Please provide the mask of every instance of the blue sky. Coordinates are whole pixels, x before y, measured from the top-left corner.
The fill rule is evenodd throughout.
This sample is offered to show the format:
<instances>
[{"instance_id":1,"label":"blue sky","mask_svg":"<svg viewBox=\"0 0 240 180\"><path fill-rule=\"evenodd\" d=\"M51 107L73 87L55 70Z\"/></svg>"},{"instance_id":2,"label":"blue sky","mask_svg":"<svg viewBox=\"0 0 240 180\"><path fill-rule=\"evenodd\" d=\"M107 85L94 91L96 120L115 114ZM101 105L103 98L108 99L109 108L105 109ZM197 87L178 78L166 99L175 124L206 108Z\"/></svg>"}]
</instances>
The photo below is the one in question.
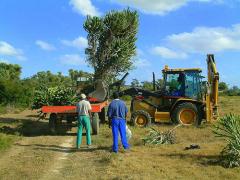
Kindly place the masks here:
<instances>
[{"instance_id":1,"label":"blue sky","mask_svg":"<svg viewBox=\"0 0 240 180\"><path fill-rule=\"evenodd\" d=\"M127 0L43 0L39 1L27 0L0 0L0 61L22 65L22 77L28 77L39 71L50 70L55 73L59 71L66 74L70 68L92 72L92 70L85 62L85 58L84 49L87 45L86 34L82 26L87 14L101 16L112 9L119 10L129 7L138 11L139 13L140 22L137 45L137 53L135 65L136 68L130 72L127 82L134 78L141 80L151 80L153 70L160 79L161 71L166 63L172 68L178 68L199 67L203 69L203 74L206 75L206 53L214 53L217 62L217 66L220 73L220 80L226 82L230 85L236 85L240 86L240 15L240 0Z\"/></svg>"}]
</instances>

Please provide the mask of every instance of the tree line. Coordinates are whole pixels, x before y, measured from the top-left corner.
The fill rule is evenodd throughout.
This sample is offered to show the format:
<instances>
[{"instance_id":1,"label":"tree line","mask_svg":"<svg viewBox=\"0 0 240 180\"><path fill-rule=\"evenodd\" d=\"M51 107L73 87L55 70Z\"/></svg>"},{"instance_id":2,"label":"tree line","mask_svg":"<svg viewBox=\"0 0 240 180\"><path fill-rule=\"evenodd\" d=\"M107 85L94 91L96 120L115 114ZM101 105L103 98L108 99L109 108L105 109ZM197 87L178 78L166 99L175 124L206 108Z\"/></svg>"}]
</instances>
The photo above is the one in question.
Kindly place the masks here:
<instances>
[{"instance_id":1,"label":"tree line","mask_svg":"<svg viewBox=\"0 0 240 180\"><path fill-rule=\"evenodd\" d=\"M220 82L219 85L219 94L221 95L236 96L240 96L240 88L238 86L234 86L230 87L229 86L228 84L224 82Z\"/></svg>"},{"instance_id":2,"label":"tree line","mask_svg":"<svg viewBox=\"0 0 240 180\"><path fill-rule=\"evenodd\" d=\"M21 65L14 64L0 63L0 104L4 106L9 105L25 107L30 107L32 104L36 95L36 91L55 87L70 88L74 89L77 85L78 80L77 78L81 77L86 79L91 80L93 76L93 74L87 72L70 69L68 75L64 75L60 72L54 74L49 71L44 71L38 72L32 76L27 78L22 79L20 78L22 71Z\"/></svg>"}]
</instances>

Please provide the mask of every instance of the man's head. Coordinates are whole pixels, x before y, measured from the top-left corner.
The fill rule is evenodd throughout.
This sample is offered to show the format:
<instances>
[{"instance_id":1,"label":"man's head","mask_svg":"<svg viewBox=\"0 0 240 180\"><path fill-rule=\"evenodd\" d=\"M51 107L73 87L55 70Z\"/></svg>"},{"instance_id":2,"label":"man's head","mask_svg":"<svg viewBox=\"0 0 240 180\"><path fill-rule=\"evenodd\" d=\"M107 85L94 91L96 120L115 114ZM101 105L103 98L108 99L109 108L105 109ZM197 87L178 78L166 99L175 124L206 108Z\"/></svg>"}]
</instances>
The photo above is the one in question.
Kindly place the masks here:
<instances>
[{"instance_id":1,"label":"man's head","mask_svg":"<svg viewBox=\"0 0 240 180\"><path fill-rule=\"evenodd\" d=\"M81 95L80 93L80 98L81 100L86 99L86 95L82 93Z\"/></svg>"},{"instance_id":2,"label":"man's head","mask_svg":"<svg viewBox=\"0 0 240 180\"><path fill-rule=\"evenodd\" d=\"M179 83L183 82L184 80L184 74L180 73L178 79L177 79Z\"/></svg>"},{"instance_id":3,"label":"man's head","mask_svg":"<svg viewBox=\"0 0 240 180\"><path fill-rule=\"evenodd\" d=\"M118 92L114 92L113 94L113 98L116 99L120 98L119 97L119 93Z\"/></svg>"}]
</instances>

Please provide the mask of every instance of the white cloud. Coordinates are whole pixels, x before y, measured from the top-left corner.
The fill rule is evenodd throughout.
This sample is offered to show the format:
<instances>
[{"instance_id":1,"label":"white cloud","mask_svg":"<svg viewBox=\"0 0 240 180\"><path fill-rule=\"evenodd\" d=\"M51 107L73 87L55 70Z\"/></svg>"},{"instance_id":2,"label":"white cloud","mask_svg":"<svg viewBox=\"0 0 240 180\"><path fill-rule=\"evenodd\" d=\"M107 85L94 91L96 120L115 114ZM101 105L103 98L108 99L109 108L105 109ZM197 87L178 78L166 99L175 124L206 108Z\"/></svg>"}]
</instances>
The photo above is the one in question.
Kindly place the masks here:
<instances>
[{"instance_id":1,"label":"white cloud","mask_svg":"<svg viewBox=\"0 0 240 180\"><path fill-rule=\"evenodd\" d=\"M80 14L85 16L88 15L93 16L97 16L101 15L101 14L96 7L94 7L91 1L92 0L70 0L70 2L69 2L71 6L73 6L74 11L75 11Z\"/></svg>"},{"instance_id":2,"label":"white cloud","mask_svg":"<svg viewBox=\"0 0 240 180\"><path fill-rule=\"evenodd\" d=\"M86 38L79 36L79 37L75 39L70 41L68 40L63 40L61 41L63 45L74 47L80 49L86 48L88 46L88 42Z\"/></svg>"},{"instance_id":3,"label":"white cloud","mask_svg":"<svg viewBox=\"0 0 240 180\"><path fill-rule=\"evenodd\" d=\"M13 46L6 42L2 41L0 41L0 54L5 55L12 56L16 56L20 54L21 54L21 50L19 49L14 48Z\"/></svg>"},{"instance_id":4,"label":"white cloud","mask_svg":"<svg viewBox=\"0 0 240 180\"><path fill-rule=\"evenodd\" d=\"M139 68L145 67L149 67L151 65L149 61L148 60L143 58L138 58L140 59L137 58L134 63L135 66Z\"/></svg>"},{"instance_id":5,"label":"white cloud","mask_svg":"<svg viewBox=\"0 0 240 180\"><path fill-rule=\"evenodd\" d=\"M166 40L167 44L171 47L173 47L185 52L190 53L202 53L217 52L229 50L235 50L239 51L240 49L240 24L236 24L229 28L217 27L199 27L195 28L192 32L186 32L178 34L174 34L167 37Z\"/></svg>"},{"instance_id":6,"label":"white cloud","mask_svg":"<svg viewBox=\"0 0 240 180\"><path fill-rule=\"evenodd\" d=\"M240 51L240 24L236 24L228 28L222 27L199 27L195 28L192 32L187 32L176 34L168 35L161 44L165 44L165 46L157 46L151 49L153 54L158 55L166 59L180 59L186 58L189 54L194 53L203 54L220 52L229 51Z\"/></svg>"},{"instance_id":7,"label":"white cloud","mask_svg":"<svg viewBox=\"0 0 240 180\"><path fill-rule=\"evenodd\" d=\"M163 15L167 13L178 9L186 5L190 2L218 2L222 0L113 0L116 2L125 5L133 7L147 14L154 14Z\"/></svg>"},{"instance_id":8,"label":"white cloud","mask_svg":"<svg viewBox=\"0 0 240 180\"><path fill-rule=\"evenodd\" d=\"M175 51L172 50L168 48L162 46L159 46L155 47L152 49L152 53L156 55L160 55L162 58L169 59L183 59L187 57L187 54L183 52Z\"/></svg>"},{"instance_id":9,"label":"white cloud","mask_svg":"<svg viewBox=\"0 0 240 180\"><path fill-rule=\"evenodd\" d=\"M86 65L86 62L77 54L66 54L60 57L60 62L64 65L74 65L72 66Z\"/></svg>"},{"instance_id":10,"label":"white cloud","mask_svg":"<svg viewBox=\"0 0 240 180\"><path fill-rule=\"evenodd\" d=\"M35 42L37 46L38 45L41 49L48 51L51 51L56 49L54 46L46 42L41 40L38 40Z\"/></svg>"},{"instance_id":11,"label":"white cloud","mask_svg":"<svg viewBox=\"0 0 240 180\"><path fill-rule=\"evenodd\" d=\"M23 60L27 59L23 56L23 51L20 49L18 49L14 47L10 44L4 41L0 41L0 55L13 56L20 60Z\"/></svg>"}]
</instances>

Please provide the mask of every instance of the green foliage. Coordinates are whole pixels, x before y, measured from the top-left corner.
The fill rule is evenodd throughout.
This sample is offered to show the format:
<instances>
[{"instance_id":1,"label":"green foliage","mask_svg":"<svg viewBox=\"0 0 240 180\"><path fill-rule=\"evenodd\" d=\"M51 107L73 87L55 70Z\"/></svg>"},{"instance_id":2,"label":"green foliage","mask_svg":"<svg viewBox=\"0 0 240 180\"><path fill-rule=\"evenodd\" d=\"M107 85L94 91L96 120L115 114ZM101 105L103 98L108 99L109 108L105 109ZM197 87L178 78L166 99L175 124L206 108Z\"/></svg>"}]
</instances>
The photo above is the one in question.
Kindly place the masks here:
<instances>
[{"instance_id":1,"label":"green foliage","mask_svg":"<svg viewBox=\"0 0 240 180\"><path fill-rule=\"evenodd\" d=\"M142 84L143 89L149 90L152 91L153 89L153 83L148 81L143 81Z\"/></svg>"},{"instance_id":2,"label":"green foliage","mask_svg":"<svg viewBox=\"0 0 240 180\"><path fill-rule=\"evenodd\" d=\"M229 96L240 96L240 90L237 86L233 86L233 87L226 91L225 91L224 95L225 94Z\"/></svg>"},{"instance_id":3,"label":"green foliage","mask_svg":"<svg viewBox=\"0 0 240 180\"><path fill-rule=\"evenodd\" d=\"M132 87L140 87L144 89L152 91L153 89L153 83L149 81L145 81L141 82L137 79L132 79L131 86ZM163 86L163 80L161 79L157 79L155 83L156 83L156 89L161 89Z\"/></svg>"},{"instance_id":4,"label":"green foliage","mask_svg":"<svg viewBox=\"0 0 240 180\"><path fill-rule=\"evenodd\" d=\"M128 9L121 11L112 11L108 13L103 17L94 17L88 16L84 24L84 28L88 34L88 47L85 52L87 56L87 60L89 64L93 67L95 71L94 78L97 79L101 78L102 79L108 80L115 77L121 73L126 72L131 69L133 63L132 58L136 53L136 47L135 43L137 39L136 37L138 26L138 15L136 11L131 11Z\"/></svg>"},{"instance_id":5,"label":"green foliage","mask_svg":"<svg viewBox=\"0 0 240 180\"><path fill-rule=\"evenodd\" d=\"M72 105L76 103L77 101L75 94L75 92L70 88L62 86L55 86L57 87L45 88L41 88L41 89L36 91L35 93L33 102L32 107L34 109L38 109L45 105L60 105L58 106L65 105Z\"/></svg>"},{"instance_id":6,"label":"green foliage","mask_svg":"<svg viewBox=\"0 0 240 180\"><path fill-rule=\"evenodd\" d=\"M152 127L148 135L142 139L144 143L144 145L149 144L159 145L160 144L174 144L176 140L176 138L175 134L173 130L177 127L179 126L176 126L176 127L170 130L163 132L161 132L153 128Z\"/></svg>"},{"instance_id":7,"label":"green foliage","mask_svg":"<svg viewBox=\"0 0 240 180\"><path fill-rule=\"evenodd\" d=\"M35 88L40 88L44 86L45 87L52 87L57 86L61 84L65 85L66 86L71 86L72 84L71 79L67 76L62 75L59 71L57 74L54 74L49 71L41 71L34 75L30 78L27 79L30 80L32 84Z\"/></svg>"},{"instance_id":8,"label":"green foliage","mask_svg":"<svg viewBox=\"0 0 240 180\"><path fill-rule=\"evenodd\" d=\"M164 84L164 80L162 79L157 79L156 84L157 88L159 89L163 88Z\"/></svg>"},{"instance_id":9,"label":"green foliage","mask_svg":"<svg viewBox=\"0 0 240 180\"><path fill-rule=\"evenodd\" d=\"M227 91L228 89L228 85L224 82L220 82L219 85L218 89L220 90L218 91Z\"/></svg>"},{"instance_id":10,"label":"green foliage","mask_svg":"<svg viewBox=\"0 0 240 180\"><path fill-rule=\"evenodd\" d=\"M3 107L9 106L14 107L29 107L33 104L33 108L39 108L43 105L50 105L57 104L55 105L66 104L71 104L73 100L72 100L78 85L77 80L78 77L82 77L90 79L92 78L92 74L83 71L69 70L69 76L65 76L60 73L54 74L49 71L45 71L39 72L31 77L23 79L20 79L21 71L21 66L13 64L0 63L0 105ZM5 112L5 108L0 108L1 113ZM87 89L89 87L84 84L84 89ZM49 94L51 93L55 96Z\"/></svg>"},{"instance_id":11,"label":"green foliage","mask_svg":"<svg viewBox=\"0 0 240 180\"><path fill-rule=\"evenodd\" d=\"M3 80L14 80L18 79L16 80L20 79L21 69L21 67L19 65L15 64L0 63L0 79Z\"/></svg>"},{"instance_id":12,"label":"green foliage","mask_svg":"<svg viewBox=\"0 0 240 180\"><path fill-rule=\"evenodd\" d=\"M16 104L17 101L20 104L26 104L26 102L23 98L26 93L27 95L27 92L24 85L20 79L21 69L20 65L12 64L0 63L0 98L1 104Z\"/></svg>"},{"instance_id":13,"label":"green foliage","mask_svg":"<svg viewBox=\"0 0 240 180\"><path fill-rule=\"evenodd\" d=\"M137 79L132 79L131 86L132 87L141 87L141 82Z\"/></svg>"},{"instance_id":14,"label":"green foliage","mask_svg":"<svg viewBox=\"0 0 240 180\"><path fill-rule=\"evenodd\" d=\"M222 150L221 155L221 161L224 166L227 167L231 168L232 167L236 167L240 166L240 116L232 114L230 114L220 118L220 119L215 127L216 128L212 131L217 135L215 136L223 138L227 141L227 143L226 147Z\"/></svg>"},{"instance_id":15,"label":"green foliage","mask_svg":"<svg viewBox=\"0 0 240 180\"><path fill-rule=\"evenodd\" d=\"M125 95L121 97L122 100L127 101L131 101L132 97L128 95Z\"/></svg>"},{"instance_id":16,"label":"green foliage","mask_svg":"<svg viewBox=\"0 0 240 180\"><path fill-rule=\"evenodd\" d=\"M230 88L228 86L225 82L220 82L219 85L219 89L218 87L219 91L219 95L235 96L240 96L240 90L238 86L234 86Z\"/></svg>"}]
</instances>

